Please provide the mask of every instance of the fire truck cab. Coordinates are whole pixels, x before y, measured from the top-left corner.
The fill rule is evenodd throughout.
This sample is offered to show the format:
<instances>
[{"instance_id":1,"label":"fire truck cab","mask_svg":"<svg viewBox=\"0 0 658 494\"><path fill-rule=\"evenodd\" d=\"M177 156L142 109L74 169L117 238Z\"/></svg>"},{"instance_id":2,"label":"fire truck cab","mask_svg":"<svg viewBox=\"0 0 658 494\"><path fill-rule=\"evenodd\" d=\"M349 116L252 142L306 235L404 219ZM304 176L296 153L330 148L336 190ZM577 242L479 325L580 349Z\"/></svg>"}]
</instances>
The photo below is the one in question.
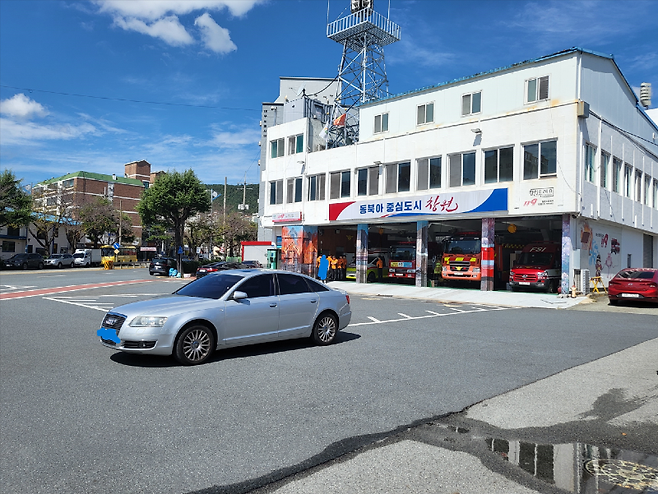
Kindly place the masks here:
<instances>
[{"instance_id":1,"label":"fire truck cab","mask_svg":"<svg viewBox=\"0 0 658 494\"><path fill-rule=\"evenodd\" d=\"M561 246L553 242L542 242L538 243L532 243L525 246L510 270L509 283L513 291L523 287L541 289L551 293L555 293L560 282L561 274Z\"/></svg>"}]
</instances>

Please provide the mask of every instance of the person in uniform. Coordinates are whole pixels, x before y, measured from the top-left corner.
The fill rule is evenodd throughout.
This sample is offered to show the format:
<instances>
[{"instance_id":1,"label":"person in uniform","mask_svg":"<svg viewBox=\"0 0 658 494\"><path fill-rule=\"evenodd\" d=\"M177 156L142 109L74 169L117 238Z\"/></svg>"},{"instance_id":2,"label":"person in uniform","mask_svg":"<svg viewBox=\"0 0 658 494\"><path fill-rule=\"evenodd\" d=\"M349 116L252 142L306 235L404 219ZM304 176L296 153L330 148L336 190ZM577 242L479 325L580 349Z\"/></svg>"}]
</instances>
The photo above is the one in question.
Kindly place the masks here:
<instances>
[{"instance_id":1,"label":"person in uniform","mask_svg":"<svg viewBox=\"0 0 658 494\"><path fill-rule=\"evenodd\" d=\"M378 274L378 280L381 282L383 279L383 268L384 264L382 258L378 257L376 261L376 265Z\"/></svg>"},{"instance_id":2,"label":"person in uniform","mask_svg":"<svg viewBox=\"0 0 658 494\"><path fill-rule=\"evenodd\" d=\"M330 262L331 271L332 275L332 281L338 280L338 270L337 272L338 264L338 260L337 256L332 256Z\"/></svg>"}]
</instances>

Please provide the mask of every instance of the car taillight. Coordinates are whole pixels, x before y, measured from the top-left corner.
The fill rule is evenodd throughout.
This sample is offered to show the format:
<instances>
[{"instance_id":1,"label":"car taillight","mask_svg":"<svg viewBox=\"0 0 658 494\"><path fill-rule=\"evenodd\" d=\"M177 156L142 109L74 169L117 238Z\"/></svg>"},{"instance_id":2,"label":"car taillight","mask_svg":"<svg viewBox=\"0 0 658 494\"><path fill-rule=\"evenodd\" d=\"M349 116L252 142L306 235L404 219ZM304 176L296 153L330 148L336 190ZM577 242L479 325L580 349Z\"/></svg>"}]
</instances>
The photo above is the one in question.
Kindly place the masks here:
<instances>
[{"instance_id":1,"label":"car taillight","mask_svg":"<svg viewBox=\"0 0 658 494\"><path fill-rule=\"evenodd\" d=\"M346 294L346 296L347 304L350 305L350 298L348 294Z\"/></svg>"}]
</instances>

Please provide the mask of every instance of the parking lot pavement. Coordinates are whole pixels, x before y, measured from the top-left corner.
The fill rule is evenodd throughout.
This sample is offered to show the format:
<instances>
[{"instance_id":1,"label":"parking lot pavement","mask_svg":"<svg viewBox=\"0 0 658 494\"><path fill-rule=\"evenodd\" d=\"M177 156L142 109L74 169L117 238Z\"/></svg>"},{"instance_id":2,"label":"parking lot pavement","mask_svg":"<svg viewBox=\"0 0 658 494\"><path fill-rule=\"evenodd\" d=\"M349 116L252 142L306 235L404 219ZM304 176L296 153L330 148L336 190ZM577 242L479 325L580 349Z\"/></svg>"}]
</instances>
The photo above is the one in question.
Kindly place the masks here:
<instances>
[{"instance_id":1,"label":"parking lot pavement","mask_svg":"<svg viewBox=\"0 0 658 494\"><path fill-rule=\"evenodd\" d=\"M498 291L483 291L475 289L468 289L444 287L418 287L405 284L371 283L338 282L334 281L328 284L333 287L342 289L351 294L384 296L430 300L441 302L466 303L513 307L552 308L567 309L584 301L588 298L583 296L573 298L559 296L555 294L522 291L514 292L502 290Z\"/></svg>"}]
</instances>

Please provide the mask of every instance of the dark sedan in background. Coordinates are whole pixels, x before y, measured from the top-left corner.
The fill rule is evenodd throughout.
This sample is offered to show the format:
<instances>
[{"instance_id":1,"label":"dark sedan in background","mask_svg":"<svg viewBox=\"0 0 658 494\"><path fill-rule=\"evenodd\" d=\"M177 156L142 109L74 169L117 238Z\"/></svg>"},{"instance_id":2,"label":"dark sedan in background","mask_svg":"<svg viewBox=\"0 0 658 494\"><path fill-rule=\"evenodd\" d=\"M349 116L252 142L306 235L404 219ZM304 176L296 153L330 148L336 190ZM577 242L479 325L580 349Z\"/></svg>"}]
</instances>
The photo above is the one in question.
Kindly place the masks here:
<instances>
[{"instance_id":1,"label":"dark sedan in background","mask_svg":"<svg viewBox=\"0 0 658 494\"><path fill-rule=\"evenodd\" d=\"M217 349L296 338L309 338L318 345L328 345L334 341L338 331L346 327L351 319L350 297L344 291L334 289L307 276L291 272L256 269L221 271L195 280L181 288L168 297L132 303L114 308L106 314L97 333L103 346L129 353L161 355L173 355L182 364L191 365L205 363Z\"/></svg>"},{"instance_id":2,"label":"dark sedan in background","mask_svg":"<svg viewBox=\"0 0 658 494\"><path fill-rule=\"evenodd\" d=\"M162 257L152 259L149 265L149 274L152 275L159 275L157 274L168 276L171 268L176 269L177 267L177 261L172 258Z\"/></svg>"},{"instance_id":3,"label":"dark sedan in background","mask_svg":"<svg viewBox=\"0 0 658 494\"><path fill-rule=\"evenodd\" d=\"M232 269L247 269L253 266L246 266L239 262L221 261L213 263L204 265L199 267L196 272L196 277L199 278L211 273Z\"/></svg>"},{"instance_id":4,"label":"dark sedan in background","mask_svg":"<svg viewBox=\"0 0 658 494\"><path fill-rule=\"evenodd\" d=\"M43 269L44 265L44 259L40 254L32 253L29 254L25 253L20 254L16 254L9 258L3 261L3 266L7 269L26 269L30 268Z\"/></svg>"}]
</instances>

